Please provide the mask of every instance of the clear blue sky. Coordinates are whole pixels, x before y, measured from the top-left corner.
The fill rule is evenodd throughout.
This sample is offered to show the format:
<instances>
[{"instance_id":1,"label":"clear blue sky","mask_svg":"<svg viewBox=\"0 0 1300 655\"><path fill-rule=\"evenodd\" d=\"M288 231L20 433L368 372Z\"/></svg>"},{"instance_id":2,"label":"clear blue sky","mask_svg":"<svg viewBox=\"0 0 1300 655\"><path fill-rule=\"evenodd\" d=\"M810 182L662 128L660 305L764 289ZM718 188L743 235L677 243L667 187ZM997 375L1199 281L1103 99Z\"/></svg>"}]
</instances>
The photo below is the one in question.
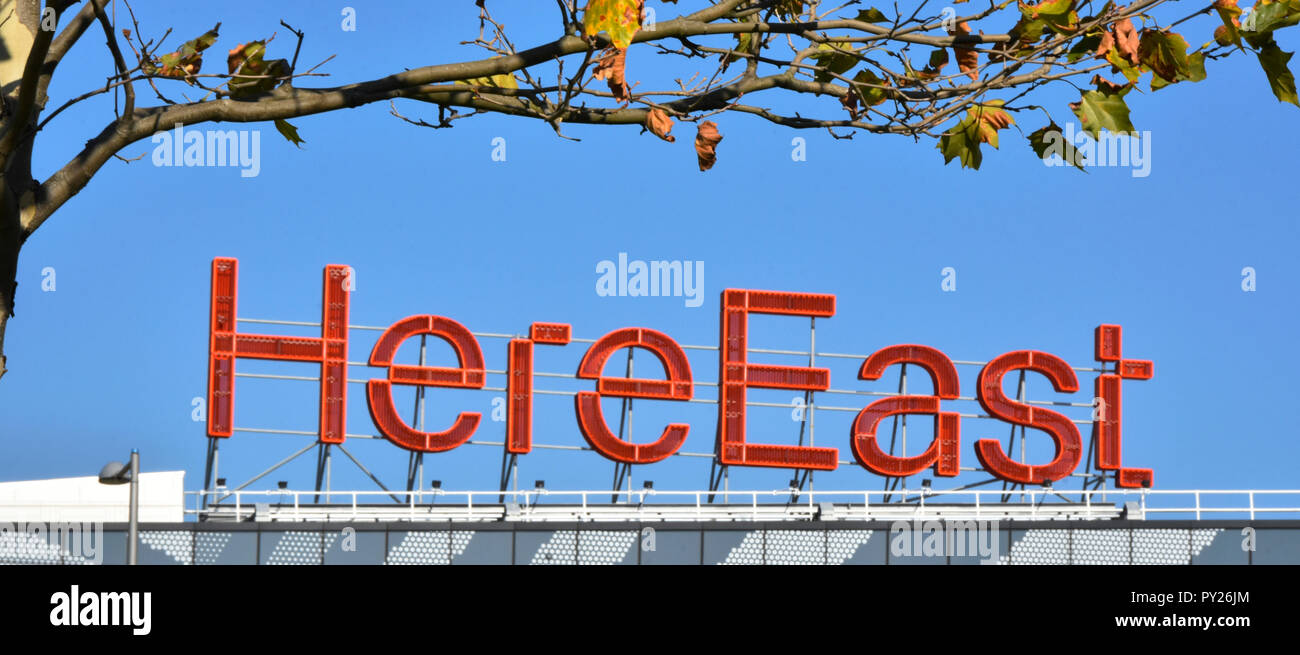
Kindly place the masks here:
<instances>
[{"instance_id":1,"label":"clear blue sky","mask_svg":"<svg viewBox=\"0 0 1300 655\"><path fill-rule=\"evenodd\" d=\"M1125 464L1154 468L1160 488L1296 488L1294 462L1300 457L1289 385L1299 365L1294 167L1297 107L1277 103L1252 55L1208 63L1208 81L1129 95L1135 126L1150 133L1153 160L1149 178L1131 178L1128 169L1047 169L1013 129L977 172L944 164L933 142L863 135L847 142L817 131L792 132L740 114L716 117L724 137L714 170L697 171L690 125L678 124L675 145L629 128L564 127L570 142L536 121L482 115L434 132L390 117L387 104L294 120L307 142L300 151L265 124L241 126L262 131L260 176L245 179L234 168L154 168L148 141L126 149L134 163L111 162L24 247L16 314L7 335L10 372L0 384L0 481L85 475L139 447L146 470L187 470L187 488L202 484L205 425L191 421L191 398L205 396L209 269L213 256L240 258L240 316L318 321L321 268L330 263L353 265L358 275L351 322L382 326L414 313L448 315L477 332L523 332L532 321L566 321L588 339L625 325L658 328L686 344L716 344L719 292L728 287L836 293L837 316L817 323L818 351L865 354L894 343L930 344L958 360L986 360L1015 348L1045 349L1080 367L1092 365L1092 329L1101 322L1123 324L1127 357L1155 360L1154 380L1124 383ZM224 53L238 43L278 32L270 56L292 56L292 36L277 23L282 18L308 34L300 59L305 66L337 53L308 87L368 79L407 67L480 57L472 47L455 45L478 31L474 3L357 2L357 31L341 31L341 3L282 2L274 9L140 0L134 7L149 36L170 27L186 38L224 22L205 69L224 69ZM609 298L595 295L596 264L624 252L634 259L704 261L704 304L690 309L681 298ZM239 379L236 421L238 426L316 430L314 383ZM551 487L606 489L614 465L596 454L538 451L521 459L520 483L544 477ZM39 137L36 167L44 177L108 121L111 98L68 110ZM454 489L495 489L501 448L467 446L426 459L426 476ZM635 439L645 441L671 420L693 425L683 451L710 452L717 418L713 404L637 403ZM222 475L236 484L305 444L301 437L239 434L222 445ZM50 106L102 83L111 70L101 36L89 33L59 71ZM486 418L475 439L500 441L505 424L488 420L494 392L429 391L428 426L445 425L458 411L482 411ZM491 1L519 46L542 43L556 27L552 5ZM582 445L568 396L538 399L535 438L540 443ZM682 457L634 470L634 487L651 478L659 488L704 488L709 460ZM754 347L805 349L809 340L806 320L763 318L752 322ZM407 453L385 442L352 440L346 445L392 486L402 485ZM753 440L793 444L798 430L787 409L751 409ZM817 445L837 446L848 460L850 411L817 413ZM817 477L818 488L879 488L882 479L852 465ZM975 467L974 439L1007 436L1007 423L964 420L961 462ZM632 80L690 75L639 48L628 62ZM877 383L856 380L856 361L832 364L833 388L892 391L897 368ZM539 347L538 370L572 372L583 349ZM789 471L734 471L732 487L783 488ZM349 432L374 434L361 385L350 385ZM311 455L258 484L311 485ZM1093 391L1087 374L1076 396L1055 395L1042 377L1030 374L1030 398L1088 401ZM240 371L313 376L313 366L240 361ZM336 458L334 488L371 488L343 457ZM1037 97L1063 123L1072 92L1064 88ZM1181 27L1192 44L1208 40L1215 21L1203 17ZM716 356L691 354L696 380L716 380ZM353 332L350 360L365 361L376 333ZM482 340L489 368L504 369L505 342ZM871 398L823 394L818 403L861 407ZM913 420L910 452L928 441L928 421ZM794 392L754 391L752 400L789 403ZM1043 115L1025 111L1016 116L1026 133L1044 125ZM974 395L975 367L960 367L963 396ZM807 138L807 162L790 159L794 136ZM957 292L940 290L944 267L957 270ZM507 162L490 159L495 137L507 140ZM1257 271L1257 292L1243 292L1241 270ZM581 389L590 385L541 379L538 388ZM434 117L434 108L406 102L409 117ZM56 269L56 291L41 291L44 267ZM1046 435L1030 431L1031 454L1043 455ZM835 101L821 98L804 107L836 114ZM431 347L431 364L448 363L449 348ZM380 377L378 369L353 368L352 378ZM412 393L402 390L398 403L409 418ZM1288 29L1279 38L1287 50L1300 45ZM243 325L245 331L311 332ZM651 358L637 357L638 371L654 370ZM956 411L977 412L975 403L953 403ZM156 102L144 86L139 101Z\"/></svg>"}]
</instances>

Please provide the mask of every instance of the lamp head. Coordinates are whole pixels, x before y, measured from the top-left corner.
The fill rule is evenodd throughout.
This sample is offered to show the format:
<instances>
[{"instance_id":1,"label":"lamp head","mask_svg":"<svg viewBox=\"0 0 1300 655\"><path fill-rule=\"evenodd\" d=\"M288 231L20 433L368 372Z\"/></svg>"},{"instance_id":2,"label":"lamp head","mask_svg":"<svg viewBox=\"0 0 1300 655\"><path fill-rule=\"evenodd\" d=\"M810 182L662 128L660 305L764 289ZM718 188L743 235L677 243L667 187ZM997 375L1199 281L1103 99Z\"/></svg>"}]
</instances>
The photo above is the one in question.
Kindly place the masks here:
<instances>
[{"instance_id":1,"label":"lamp head","mask_svg":"<svg viewBox=\"0 0 1300 655\"><path fill-rule=\"evenodd\" d=\"M112 485L117 485L130 482L130 467L123 464L117 461L112 461L104 466L99 473L98 480L101 484Z\"/></svg>"}]
</instances>

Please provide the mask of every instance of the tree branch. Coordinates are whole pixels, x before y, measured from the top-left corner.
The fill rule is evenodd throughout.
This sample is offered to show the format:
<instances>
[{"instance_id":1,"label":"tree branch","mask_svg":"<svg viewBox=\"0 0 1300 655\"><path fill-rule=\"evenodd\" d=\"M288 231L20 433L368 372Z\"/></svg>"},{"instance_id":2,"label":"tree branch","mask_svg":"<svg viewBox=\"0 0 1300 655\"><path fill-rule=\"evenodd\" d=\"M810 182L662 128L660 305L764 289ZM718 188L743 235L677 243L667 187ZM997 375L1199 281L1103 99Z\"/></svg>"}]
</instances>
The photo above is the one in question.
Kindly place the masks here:
<instances>
[{"instance_id":1,"label":"tree branch","mask_svg":"<svg viewBox=\"0 0 1300 655\"><path fill-rule=\"evenodd\" d=\"M130 70L127 66L119 46L111 23L102 5L108 0L90 0L96 15L105 33L108 46L113 56L120 78L125 80L124 88L125 102L123 115L130 116L134 114L135 98L133 84L130 78Z\"/></svg>"},{"instance_id":2,"label":"tree branch","mask_svg":"<svg viewBox=\"0 0 1300 655\"><path fill-rule=\"evenodd\" d=\"M95 7L93 3L87 2L53 41L46 56L38 88L38 98L45 95L55 70L65 56L95 20ZM80 0L73 0L68 6Z\"/></svg>"}]
</instances>

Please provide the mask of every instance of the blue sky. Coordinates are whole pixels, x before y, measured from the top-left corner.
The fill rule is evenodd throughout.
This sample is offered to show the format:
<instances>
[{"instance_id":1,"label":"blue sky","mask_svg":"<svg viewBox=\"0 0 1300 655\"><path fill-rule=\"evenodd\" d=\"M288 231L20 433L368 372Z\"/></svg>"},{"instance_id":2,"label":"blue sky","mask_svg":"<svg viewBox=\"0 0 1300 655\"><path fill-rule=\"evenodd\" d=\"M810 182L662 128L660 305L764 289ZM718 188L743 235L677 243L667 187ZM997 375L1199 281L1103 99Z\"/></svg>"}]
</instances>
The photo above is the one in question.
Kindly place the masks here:
<instances>
[{"instance_id":1,"label":"blue sky","mask_svg":"<svg viewBox=\"0 0 1300 655\"><path fill-rule=\"evenodd\" d=\"M307 144L295 149L268 124L235 126L261 130L261 174L243 179L235 168L153 168L148 141L126 149L137 163L112 162L25 245L20 263L17 311L6 340L10 372L0 384L0 481L85 475L139 447L146 470L186 470L189 489L202 484L205 425L191 421L191 399L205 395L209 268L213 256L240 258L240 317L318 321L321 268L344 263L358 271L351 323L384 326L412 314L448 315L476 332L524 333L531 321L565 321L587 339L624 326L654 327L687 344L717 344L718 293L729 287L837 294L838 314L817 324L817 351L864 354L894 343L926 343L959 360L986 360L1016 348L1050 351L1078 367L1092 366L1092 328L1101 323L1123 324L1126 356L1155 361L1155 378L1124 383L1125 464L1155 468L1158 488L1294 488L1297 444L1289 385L1299 364L1294 169L1296 107L1277 103L1252 55L1208 63L1208 81L1128 96L1134 123L1152 143L1151 174L1137 179L1125 168L1044 168L1016 131L1003 132L1001 150L986 149L980 172L945 165L933 142L865 135L842 141L816 131L793 132L747 116L721 115L718 166L704 174L696 169L692 125L678 124L673 145L631 128L564 127L569 142L536 121L482 115L434 132L391 117L385 104L294 120ZM171 27L188 38L222 20L221 37L204 70L220 68L227 48L278 31L270 56L292 56L292 39L278 20L308 32L299 60L306 66L337 53L310 86L353 82L420 65L480 58L472 47L455 45L478 32L474 3L355 3L358 30L342 32L340 3L293 2L237 13L224 3L140 2L134 5L147 35ZM595 292L597 264L624 251L631 259L704 261L704 303L692 309L679 298L600 297ZM236 426L315 431L315 383L239 379ZM543 478L554 488L607 489L614 465L593 452L538 451L520 459L521 485ZM109 119L112 99L102 98L66 111L39 137L36 166L42 177L58 167ZM425 459L426 476L454 489L493 489L499 472L500 447L467 446ZM716 419L715 405L638 401L634 437L644 442L670 421L692 424L684 452L710 452ZM306 444L300 437L240 433L222 445L222 476L236 484ZM110 70L102 38L91 34L79 44L51 88L52 105L101 83ZM505 424L488 419L496 392L429 390L426 426L446 425L460 410L485 413L476 440L500 441ZM680 457L633 470L634 486L693 489L707 486L708 459ZM569 396L537 400L535 438L538 443L582 445ZM498 0L492 4L521 47L553 36L556 12ZM807 349L807 320L760 317L751 322L753 347ZM346 446L393 487L402 485L407 453L382 441L350 440ZM749 419L752 440L794 444L798 428L787 409L754 408ZM689 76L694 67L634 49L628 63L632 80ZM835 446L848 461L851 411L816 413L817 444ZM856 360L831 363L833 388L890 392L897 386L897 368L876 383L856 379ZM818 488L879 488L884 480L852 464L817 476ZM1008 436L1005 422L964 420L961 463L975 467L974 440ZM538 371L573 372L584 346L538 348ZM314 466L309 454L256 485L309 487ZM732 487L784 488L789 470L733 470ZM1030 398L1089 401L1093 377L1081 373L1079 394L1056 395L1043 377L1029 374ZM349 432L374 434L361 384L349 387ZM240 360L239 371L314 376L313 366ZM372 488L343 457L335 458L334 488ZM1068 87L1037 96L1060 124L1070 119ZM715 354L691 353L696 380L716 380ZM377 333L353 331L350 360L365 361ZM1180 27L1192 44L1207 40L1215 22L1198 18ZM504 369L505 341L483 339L488 368ZM818 403L861 407L871 398L823 394ZM928 441L928 420L913 420L910 453ZM751 400L789 404L793 392L752 391ZM1031 455L1051 456L1047 435L1030 431ZM963 396L974 396L976 367L959 367ZM584 390L589 384L539 378L538 388ZM432 117L436 110L410 101L399 107L409 117ZM1044 125L1042 114L1015 115L1026 134ZM813 99L801 106L838 116L833 99ZM242 330L310 335L312 330L243 325ZM431 363L449 365L450 349L431 343ZM807 161L792 161L792 138L806 138ZM957 291L940 289L945 266L957 271ZM1242 268L1256 270L1257 291L1242 291ZM56 271L56 290L41 291L45 267ZM497 137L506 139L506 162L490 157ZM350 377L369 380L384 372L360 367ZM651 358L637 356L637 371L655 371ZM788 100L753 97L749 101L786 107ZM1279 36L1286 50L1298 46L1289 30ZM414 364L414 345L407 343L399 358ZM978 412L968 401L950 405L954 411ZM714 398L714 388L698 386L696 398ZM397 400L409 417L410 389Z\"/></svg>"}]
</instances>

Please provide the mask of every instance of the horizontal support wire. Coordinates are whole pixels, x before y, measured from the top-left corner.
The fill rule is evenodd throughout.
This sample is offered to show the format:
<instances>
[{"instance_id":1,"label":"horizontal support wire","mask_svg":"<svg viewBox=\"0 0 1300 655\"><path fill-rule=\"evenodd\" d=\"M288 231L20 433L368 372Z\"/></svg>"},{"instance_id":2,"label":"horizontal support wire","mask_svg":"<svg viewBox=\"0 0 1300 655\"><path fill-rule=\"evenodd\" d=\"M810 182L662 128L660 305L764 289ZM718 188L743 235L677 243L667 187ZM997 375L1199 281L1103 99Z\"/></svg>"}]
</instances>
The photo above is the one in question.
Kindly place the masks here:
<instances>
[{"instance_id":1,"label":"horizontal support wire","mask_svg":"<svg viewBox=\"0 0 1300 655\"><path fill-rule=\"evenodd\" d=\"M232 428L234 432L280 435L318 437L317 433L312 431L266 428L237 427ZM538 449L596 452L591 446L573 445L544 444L535 442L530 447ZM683 452L679 451L672 454L673 457L716 458L715 453ZM506 444L502 442L471 439L462 445L502 447ZM356 439L385 440L385 436L369 434L347 433L344 438ZM1068 477L1091 479L1098 477L1096 473L1086 473L1072 472ZM841 466L857 466L857 461L840 459L836 463ZM961 466L959 472L977 472L985 470L980 468ZM1074 489L1066 493L1075 493Z\"/></svg>"},{"instance_id":2,"label":"horizontal support wire","mask_svg":"<svg viewBox=\"0 0 1300 655\"><path fill-rule=\"evenodd\" d=\"M311 327L320 328L320 322L290 321L260 319L236 318L236 322L276 325ZM772 354L808 357L809 351L775 349L747 348L750 353ZM502 333L478 332L470 332L476 338L487 338L506 339L527 338L527 335ZM839 358L865 360L870 354L823 353L818 351L817 357ZM717 351L719 346L679 344L683 349ZM960 360L952 360L954 365L965 366L985 366L988 361ZM368 331L386 331L387 327L356 325L348 325L349 329ZM1070 367L1077 372L1086 372L1107 373L1107 369L1090 367ZM595 343L596 339L572 337L570 341L578 343ZM367 366L369 364L348 362L352 365Z\"/></svg>"},{"instance_id":3,"label":"horizontal support wire","mask_svg":"<svg viewBox=\"0 0 1300 655\"><path fill-rule=\"evenodd\" d=\"M236 377L277 380L319 382L319 376L312 376L235 372ZM238 322L258 324L320 328L319 322L237 318ZM305 436L317 436L317 432L307 431L261 428L233 427L235 431L254 433ZM819 393L880 397L908 395L897 392L890 392L838 389L827 389ZM1092 403L1024 400L1029 405L1092 408ZM755 353L809 357L808 351L749 348L748 352ZM534 443L532 447L542 449L580 451L594 451L588 446L545 444ZM804 406L819 410L859 413L863 408L812 404ZM575 380L587 380L574 374L533 371L535 377ZM816 357L865 360L869 355L817 352ZM477 338L513 339L526 337L518 334L470 332ZM792 408L790 404L746 400L746 407ZM533 389L533 394L575 397L578 391ZM1001 420L987 414L958 412L960 418ZM676 452L672 456L706 458L715 458L713 453ZM718 346L700 345L680 345L685 350L718 351ZM349 330L386 331L386 327L360 325L349 325ZM371 439L385 439L379 435L348 433L344 438ZM466 444L501 447L504 443L470 439ZM717 398L689 398L686 402L717 405ZM952 360L955 365L984 366L988 362L967 360ZM507 388L485 386L474 390L506 393ZM1082 367L1072 367L1074 371L1105 373L1105 369ZM508 376L507 370L484 369L486 375ZM1089 479L1096 477L1096 473L1072 473L1068 476ZM696 385L716 388L719 383L711 381L693 381ZM347 366L363 368L374 368L367 363L348 361ZM573 337L570 341L581 343L595 343L595 339ZM370 380L347 378L347 384L366 384ZM975 397L958 396L955 401L977 402ZM1094 421L1070 419L1073 424L1092 425ZM973 472L981 470L973 467L959 467L960 472ZM840 459L839 465L851 466L857 462Z\"/></svg>"},{"instance_id":4,"label":"horizontal support wire","mask_svg":"<svg viewBox=\"0 0 1300 655\"><path fill-rule=\"evenodd\" d=\"M319 376L301 376L277 374L264 374L236 372L235 376L245 378L319 382ZM854 395L888 397L906 395L895 392L883 392L829 389L820 392ZM1026 400L1025 403L1046 406L1058 406L1092 408L1092 404L1060 401L1038 401ZM832 411L852 412L856 413L861 411L862 407L847 407L817 404L803 406ZM790 408L794 406L788 404L746 400L746 406L759 407ZM534 394L550 395L575 396L578 391L533 389ZM572 374L534 372L534 376L578 380L586 380ZM986 414L958 413L961 418L970 418L1002 420ZM690 398L686 402L717 404L717 398ZM485 386L474 390L483 391L506 392L506 387L495 387ZM1094 421L1088 420L1069 419L1074 423L1080 425L1091 425ZM368 380L350 378L346 381L350 384L366 384ZM716 382L695 381L694 383L702 386L717 387ZM506 375L505 371L484 370L487 375ZM974 402L978 399L972 397L959 397L953 400Z\"/></svg>"}]
</instances>

